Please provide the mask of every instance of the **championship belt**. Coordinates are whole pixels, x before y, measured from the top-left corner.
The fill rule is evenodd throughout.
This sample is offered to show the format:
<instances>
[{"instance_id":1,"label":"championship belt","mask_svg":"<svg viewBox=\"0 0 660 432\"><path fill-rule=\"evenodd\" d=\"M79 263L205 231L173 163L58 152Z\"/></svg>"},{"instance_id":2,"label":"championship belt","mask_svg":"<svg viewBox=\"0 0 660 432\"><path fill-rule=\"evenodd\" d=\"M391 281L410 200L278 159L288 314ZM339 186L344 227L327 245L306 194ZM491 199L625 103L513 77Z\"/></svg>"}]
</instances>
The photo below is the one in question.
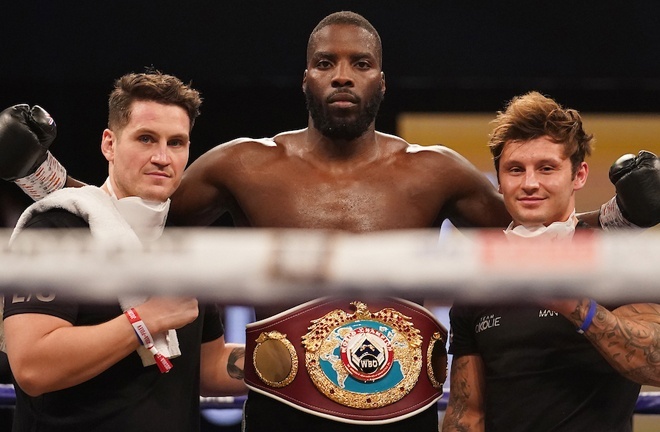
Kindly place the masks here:
<instances>
[{"instance_id":1,"label":"championship belt","mask_svg":"<svg viewBox=\"0 0 660 432\"><path fill-rule=\"evenodd\" d=\"M365 424L383 424L397 421L420 412L437 402L442 395L442 387L447 375L446 329L424 308L412 302L394 298L371 300L367 303L338 298L321 298L304 304L264 320L246 325L246 342L245 382L249 388L308 413L346 423Z\"/></svg>"}]
</instances>

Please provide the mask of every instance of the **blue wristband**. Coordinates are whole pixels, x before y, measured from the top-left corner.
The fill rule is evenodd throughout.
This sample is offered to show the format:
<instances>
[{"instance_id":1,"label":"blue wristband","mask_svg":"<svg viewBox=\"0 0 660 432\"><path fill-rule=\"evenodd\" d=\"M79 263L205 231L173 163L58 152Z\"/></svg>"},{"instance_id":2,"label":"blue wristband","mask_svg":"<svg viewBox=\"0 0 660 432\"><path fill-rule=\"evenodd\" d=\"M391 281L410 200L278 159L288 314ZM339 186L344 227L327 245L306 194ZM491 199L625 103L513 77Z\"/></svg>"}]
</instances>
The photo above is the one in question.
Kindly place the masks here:
<instances>
[{"instance_id":1,"label":"blue wristband","mask_svg":"<svg viewBox=\"0 0 660 432\"><path fill-rule=\"evenodd\" d=\"M586 316L581 326L576 330L580 334L584 334L591 325L597 309L597 305L596 300L590 299L589 308Z\"/></svg>"}]
</instances>

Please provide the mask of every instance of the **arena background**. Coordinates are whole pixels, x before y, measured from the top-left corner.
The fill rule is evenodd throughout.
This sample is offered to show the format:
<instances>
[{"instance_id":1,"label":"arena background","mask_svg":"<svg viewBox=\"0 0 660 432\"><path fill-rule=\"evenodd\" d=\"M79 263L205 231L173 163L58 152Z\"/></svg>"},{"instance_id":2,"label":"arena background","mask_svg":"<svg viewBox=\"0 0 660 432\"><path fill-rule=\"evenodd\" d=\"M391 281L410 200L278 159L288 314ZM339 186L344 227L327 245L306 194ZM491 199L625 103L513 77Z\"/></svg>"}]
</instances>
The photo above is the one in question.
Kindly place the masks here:
<instances>
[{"instance_id":1,"label":"arena background","mask_svg":"<svg viewBox=\"0 0 660 432\"><path fill-rule=\"evenodd\" d=\"M192 137L191 161L214 145L242 136L262 137L306 126L306 112L301 87L307 38L314 25L329 12L351 9L366 16L378 30L383 41L387 91L376 128L422 144L442 143L459 151L486 172L493 172L487 148L488 123L512 96L536 89L583 113L587 130L596 133L597 145L592 159L589 186L578 195L578 210L591 210L611 196L614 190L607 179L608 165L621 154L646 149L660 154L660 3L649 1L556 1L552 2L406 1L126 1L95 2L38 0L3 4L0 20L0 109L17 103L40 104L52 114L58 125L58 137L51 149L74 177L99 185L107 174L107 166L98 149L107 114L106 101L114 79L128 71L140 72L146 65L176 75L200 89L205 101ZM0 184L3 221L7 226L13 206L27 202L12 184ZM231 225L231 221L223 218L217 225Z\"/></svg>"}]
</instances>

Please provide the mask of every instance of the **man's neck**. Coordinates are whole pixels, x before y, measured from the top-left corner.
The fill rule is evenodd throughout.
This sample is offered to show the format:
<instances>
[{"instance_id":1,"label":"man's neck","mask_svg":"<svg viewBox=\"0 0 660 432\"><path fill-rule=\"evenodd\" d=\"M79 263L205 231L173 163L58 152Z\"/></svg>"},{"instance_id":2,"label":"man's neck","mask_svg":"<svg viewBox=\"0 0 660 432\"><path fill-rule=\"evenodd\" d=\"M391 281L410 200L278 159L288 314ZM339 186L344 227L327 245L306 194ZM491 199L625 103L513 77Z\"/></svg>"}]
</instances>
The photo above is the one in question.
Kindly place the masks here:
<instances>
[{"instance_id":1,"label":"man's neck","mask_svg":"<svg viewBox=\"0 0 660 432\"><path fill-rule=\"evenodd\" d=\"M539 224L520 224L516 225L513 221L504 232L507 237L532 238L542 238L551 240L569 238L573 237L578 220L575 215L575 211L574 210L566 220L551 223L547 226Z\"/></svg>"},{"instance_id":2,"label":"man's neck","mask_svg":"<svg viewBox=\"0 0 660 432\"><path fill-rule=\"evenodd\" d=\"M345 161L353 163L364 161L371 161L377 159L380 154L380 150L378 135L372 126L367 131L357 138L349 140L336 139L330 138L324 135L317 129L313 127L309 127L307 131L306 144L308 151L318 159L324 160L328 162L341 162Z\"/></svg>"}]
</instances>

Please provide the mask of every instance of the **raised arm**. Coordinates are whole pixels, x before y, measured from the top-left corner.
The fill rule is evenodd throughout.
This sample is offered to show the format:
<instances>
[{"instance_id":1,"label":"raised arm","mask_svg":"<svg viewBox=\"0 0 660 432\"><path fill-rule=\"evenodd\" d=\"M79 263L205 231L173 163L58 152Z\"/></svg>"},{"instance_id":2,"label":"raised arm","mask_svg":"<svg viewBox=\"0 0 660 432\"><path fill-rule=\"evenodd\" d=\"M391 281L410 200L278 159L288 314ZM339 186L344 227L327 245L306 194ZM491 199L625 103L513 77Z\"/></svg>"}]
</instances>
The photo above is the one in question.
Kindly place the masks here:
<instances>
[{"instance_id":1,"label":"raised arm","mask_svg":"<svg viewBox=\"0 0 660 432\"><path fill-rule=\"evenodd\" d=\"M450 381L450 395L442 426L442 432L481 432L485 431L484 416L484 399L485 393L483 361L480 356L475 355L455 356L451 365Z\"/></svg>"},{"instance_id":2,"label":"raised arm","mask_svg":"<svg viewBox=\"0 0 660 432\"><path fill-rule=\"evenodd\" d=\"M510 223L511 218L505 208L501 195L491 181L469 161L457 152L443 146L433 146L423 148L438 154L437 157L429 158L429 164L425 169L435 172L435 180L440 186L438 191L447 196L443 212L441 216L448 219L457 227L477 228L482 227L488 228L495 227L504 228Z\"/></svg>"},{"instance_id":3,"label":"raised arm","mask_svg":"<svg viewBox=\"0 0 660 432\"><path fill-rule=\"evenodd\" d=\"M186 169L180 185L171 198L172 201L167 223L183 226L203 226L210 225L224 213L230 210L234 204L234 200L229 190L226 179L232 175L236 154L233 141L216 147L205 153L197 159Z\"/></svg>"}]
</instances>

